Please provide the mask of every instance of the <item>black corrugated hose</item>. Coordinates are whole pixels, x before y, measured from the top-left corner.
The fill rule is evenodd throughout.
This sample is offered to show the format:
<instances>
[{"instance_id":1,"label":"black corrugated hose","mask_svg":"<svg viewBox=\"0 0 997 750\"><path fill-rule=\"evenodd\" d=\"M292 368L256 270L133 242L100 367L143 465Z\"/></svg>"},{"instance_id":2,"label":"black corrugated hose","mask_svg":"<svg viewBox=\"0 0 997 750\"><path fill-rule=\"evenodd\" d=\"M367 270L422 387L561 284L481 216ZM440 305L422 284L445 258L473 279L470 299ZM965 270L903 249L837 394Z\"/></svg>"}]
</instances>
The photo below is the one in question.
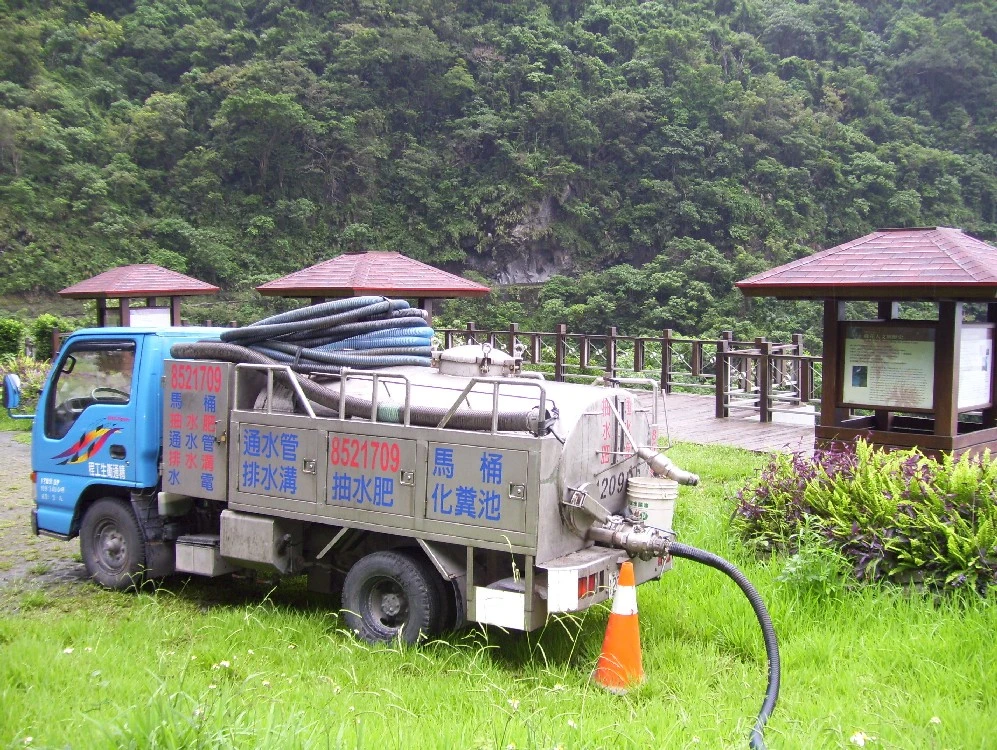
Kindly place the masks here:
<instances>
[{"instance_id":1,"label":"black corrugated hose","mask_svg":"<svg viewBox=\"0 0 997 750\"><path fill-rule=\"evenodd\" d=\"M674 541L668 548L669 553L674 556L699 562L724 573L736 583L749 600L762 630L768 662L768 684L764 700L751 733L749 744L752 750L765 750L766 746L763 738L762 731L777 702L780 679L780 659L777 639L772 621L760 595L743 573L734 565L716 554Z\"/></svg>"}]
</instances>

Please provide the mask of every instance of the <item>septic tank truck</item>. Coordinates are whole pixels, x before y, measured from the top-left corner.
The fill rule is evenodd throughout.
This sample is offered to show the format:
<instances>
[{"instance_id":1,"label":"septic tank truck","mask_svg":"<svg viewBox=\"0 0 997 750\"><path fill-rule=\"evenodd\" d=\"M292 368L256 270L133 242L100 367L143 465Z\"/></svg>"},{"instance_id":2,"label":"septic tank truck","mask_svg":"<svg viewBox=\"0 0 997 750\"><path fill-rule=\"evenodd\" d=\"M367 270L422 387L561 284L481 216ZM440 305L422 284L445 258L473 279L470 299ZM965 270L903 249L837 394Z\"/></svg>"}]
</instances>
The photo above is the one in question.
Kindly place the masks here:
<instances>
[{"instance_id":1,"label":"septic tank truck","mask_svg":"<svg viewBox=\"0 0 997 750\"><path fill-rule=\"evenodd\" d=\"M527 630L541 626L550 613L577 611L609 598L626 548L634 552L638 583L657 578L668 566L667 533L626 517L627 483L656 469L690 484L696 480L658 453L655 411L623 389L563 384L525 377L516 358L473 345L438 353L433 367L414 365L339 373L336 382L320 386L280 363L211 360L213 343L226 329L101 328L78 331L65 341L40 396L32 434L32 465L36 504L31 518L34 532L69 540L78 536L86 572L103 587L122 588L177 572L218 577L249 567L279 576L306 574L312 590L340 591L348 624L366 640L417 639L469 621ZM208 348L200 359L170 358L170 349ZM661 481L666 501L674 497L674 482ZM319 388L328 393L326 404L316 400Z\"/></svg>"}]
</instances>

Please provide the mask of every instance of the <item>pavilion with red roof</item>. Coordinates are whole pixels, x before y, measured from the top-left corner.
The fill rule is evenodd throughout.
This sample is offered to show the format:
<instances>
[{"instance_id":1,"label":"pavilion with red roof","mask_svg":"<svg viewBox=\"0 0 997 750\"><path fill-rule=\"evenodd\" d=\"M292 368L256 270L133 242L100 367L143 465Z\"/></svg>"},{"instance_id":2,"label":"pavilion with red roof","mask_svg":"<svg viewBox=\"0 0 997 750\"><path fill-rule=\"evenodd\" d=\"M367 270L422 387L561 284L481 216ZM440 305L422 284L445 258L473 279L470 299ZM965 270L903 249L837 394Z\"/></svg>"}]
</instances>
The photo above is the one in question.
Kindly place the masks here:
<instances>
[{"instance_id":1,"label":"pavilion with red roof","mask_svg":"<svg viewBox=\"0 0 997 750\"><path fill-rule=\"evenodd\" d=\"M310 297L313 304L321 303L330 297L383 296L416 299L418 306L432 313L432 300L459 297L483 297L491 293L488 287L428 265L397 252L385 251L371 251L360 253L347 253L255 287L263 296Z\"/></svg>"},{"instance_id":2,"label":"pavilion with red roof","mask_svg":"<svg viewBox=\"0 0 997 750\"><path fill-rule=\"evenodd\" d=\"M997 327L997 248L952 227L883 229L737 282L744 295L788 299L820 299L824 301L823 361L820 423L815 432L818 446L863 437L889 448L919 447L925 454L978 452L986 448L997 449L997 381L994 374L994 334ZM854 299L878 302L876 320L847 321L845 303ZM937 320L908 319L900 316L901 302L936 302ZM969 322L963 319L966 302L986 303L986 322Z\"/></svg>"},{"instance_id":3,"label":"pavilion with red roof","mask_svg":"<svg viewBox=\"0 0 997 750\"><path fill-rule=\"evenodd\" d=\"M138 264L115 268L61 290L59 294L65 297L81 299L97 299L98 327L107 325L107 299L119 299L119 320L121 327L135 324L180 325L180 297L195 295L212 295L220 291L218 287L154 264ZM146 298L146 307L131 308L130 301L135 298ZM157 307L157 299L161 297L169 297L169 307Z\"/></svg>"}]
</instances>

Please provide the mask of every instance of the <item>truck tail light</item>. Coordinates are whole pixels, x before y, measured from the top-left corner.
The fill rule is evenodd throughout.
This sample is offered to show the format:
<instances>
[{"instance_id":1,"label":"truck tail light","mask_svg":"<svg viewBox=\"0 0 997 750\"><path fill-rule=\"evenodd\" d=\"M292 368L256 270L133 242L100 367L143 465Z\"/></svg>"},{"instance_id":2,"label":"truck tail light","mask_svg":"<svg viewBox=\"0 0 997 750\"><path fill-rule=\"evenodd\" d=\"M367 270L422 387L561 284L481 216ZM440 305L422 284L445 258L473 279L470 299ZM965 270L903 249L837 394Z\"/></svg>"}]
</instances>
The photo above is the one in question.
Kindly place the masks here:
<instances>
[{"instance_id":1,"label":"truck tail light","mask_svg":"<svg viewBox=\"0 0 997 750\"><path fill-rule=\"evenodd\" d=\"M592 574L588 576L580 576L578 580L578 598L581 599L587 595L592 594L596 591L598 583L598 578L597 574Z\"/></svg>"}]
</instances>

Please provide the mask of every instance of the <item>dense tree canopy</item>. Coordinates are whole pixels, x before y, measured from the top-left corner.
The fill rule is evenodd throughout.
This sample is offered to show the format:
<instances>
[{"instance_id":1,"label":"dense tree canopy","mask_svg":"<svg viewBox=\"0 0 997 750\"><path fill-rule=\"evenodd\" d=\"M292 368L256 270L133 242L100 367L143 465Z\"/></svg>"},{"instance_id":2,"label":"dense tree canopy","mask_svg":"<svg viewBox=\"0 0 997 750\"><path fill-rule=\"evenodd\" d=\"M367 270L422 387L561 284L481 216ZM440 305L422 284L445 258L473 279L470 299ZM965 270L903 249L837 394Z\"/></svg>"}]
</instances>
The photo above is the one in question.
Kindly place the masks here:
<instances>
[{"instance_id":1,"label":"dense tree canopy","mask_svg":"<svg viewBox=\"0 0 997 750\"><path fill-rule=\"evenodd\" d=\"M545 325L556 319L580 328L677 329L689 335L736 324L790 330L805 326L810 312L798 307L750 308L731 287L737 278L887 225L957 225L982 238L997 237L997 13L987 0L679 0L667 3L632 0L136 0L0 0L0 294L51 292L116 264L151 261L185 271L237 294L263 281L351 249L394 249L423 260L514 281L531 257L548 258L565 277L487 308L455 307L451 313Z\"/></svg>"}]
</instances>

